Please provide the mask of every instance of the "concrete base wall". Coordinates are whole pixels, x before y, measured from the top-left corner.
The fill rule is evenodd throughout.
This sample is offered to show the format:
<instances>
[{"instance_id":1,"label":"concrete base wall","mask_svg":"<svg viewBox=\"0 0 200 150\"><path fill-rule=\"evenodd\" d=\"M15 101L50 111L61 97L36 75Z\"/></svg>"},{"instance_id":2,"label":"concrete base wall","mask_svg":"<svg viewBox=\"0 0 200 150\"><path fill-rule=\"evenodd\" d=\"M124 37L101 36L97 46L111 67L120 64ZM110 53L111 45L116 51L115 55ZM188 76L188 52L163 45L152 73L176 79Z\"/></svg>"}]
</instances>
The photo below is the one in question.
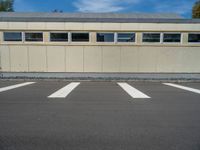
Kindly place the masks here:
<instances>
[{"instance_id":1,"label":"concrete base wall","mask_svg":"<svg viewBox=\"0 0 200 150\"><path fill-rule=\"evenodd\" d=\"M159 80L175 80L196 81L200 81L200 74L189 74L185 73L180 74L176 73L177 74L171 73L163 73L165 74L157 73L38 73L19 73L13 72L5 73L7 72L4 72L0 73L0 79L59 79L78 80Z\"/></svg>"},{"instance_id":2,"label":"concrete base wall","mask_svg":"<svg viewBox=\"0 0 200 150\"><path fill-rule=\"evenodd\" d=\"M0 45L0 62L1 72L67 72L96 73L116 73L114 72L123 73L200 73L200 51L199 47L189 47L171 46L167 47L159 46L41 46L37 45L33 46L29 45Z\"/></svg>"}]
</instances>

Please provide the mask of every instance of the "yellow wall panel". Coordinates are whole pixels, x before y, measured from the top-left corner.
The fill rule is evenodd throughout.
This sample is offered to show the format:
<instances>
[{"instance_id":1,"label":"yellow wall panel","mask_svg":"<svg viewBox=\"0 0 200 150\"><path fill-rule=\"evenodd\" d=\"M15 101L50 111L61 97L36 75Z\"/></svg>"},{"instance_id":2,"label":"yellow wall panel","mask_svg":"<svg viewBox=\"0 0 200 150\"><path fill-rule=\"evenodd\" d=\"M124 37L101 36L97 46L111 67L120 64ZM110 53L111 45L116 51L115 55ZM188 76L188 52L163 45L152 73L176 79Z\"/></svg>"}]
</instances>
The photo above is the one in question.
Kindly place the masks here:
<instances>
[{"instance_id":1,"label":"yellow wall panel","mask_svg":"<svg viewBox=\"0 0 200 150\"><path fill-rule=\"evenodd\" d=\"M159 72L173 72L177 71L178 67L177 69L178 62L179 64L178 60L180 56L180 50L179 52L178 48L170 47L165 47L164 49L164 46L161 50L160 48L158 52L158 56L157 59L158 57L157 70Z\"/></svg>"},{"instance_id":2,"label":"yellow wall panel","mask_svg":"<svg viewBox=\"0 0 200 150\"><path fill-rule=\"evenodd\" d=\"M101 29L101 23L83 23L83 29L86 30L97 30Z\"/></svg>"},{"instance_id":3,"label":"yellow wall panel","mask_svg":"<svg viewBox=\"0 0 200 150\"><path fill-rule=\"evenodd\" d=\"M65 72L65 47L63 46L48 46L47 49L47 64L48 72Z\"/></svg>"},{"instance_id":4,"label":"yellow wall panel","mask_svg":"<svg viewBox=\"0 0 200 150\"><path fill-rule=\"evenodd\" d=\"M121 26L121 24L119 23L102 23L101 25L101 29L107 31L120 30Z\"/></svg>"},{"instance_id":5,"label":"yellow wall panel","mask_svg":"<svg viewBox=\"0 0 200 150\"><path fill-rule=\"evenodd\" d=\"M165 23L121 23L121 30L123 31L127 31L131 30L136 31L185 31L183 30L188 31L199 31L200 29L200 28L199 24L181 24Z\"/></svg>"},{"instance_id":6,"label":"yellow wall panel","mask_svg":"<svg viewBox=\"0 0 200 150\"><path fill-rule=\"evenodd\" d=\"M0 70L2 71L6 71L4 72L10 71L10 51L8 46L0 46L0 58L1 56L0 61L0 65L1 69Z\"/></svg>"},{"instance_id":7,"label":"yellow wall panel","mask_svg":"<svg viewBox=\"0 0 200 150\"><path fill-rule=\"evenodd\" d=\"M104 46L102 46L103 54L103 59L102 57L103 63L103 72L119 72L120 70L120 47Z\"/></svg>"},{"instance_id":8,"label":"yellow wall panel","mask_svg":"<svg viewBox=\"0 0 200 150\"><path fill-rule=\"evenodd\" d=\"M85 29L83 27L83 23L72 23L69 22L65 23L65 30L71 30L69 31L74 30L75 30L79 31Z\"/></svg>"},{"instance_id":9,"label":"yellow wall panel","mask_svg":"<svg viewBox=\"0 0 200 150\"><path fill-rule=\"evenodd\" d=\"M0 61L1 71L9 71L22 72L26 71L35 72L47 72L45 71L54 72L120 72L148 72L150 73L155 72L162 73L160 72L177 73L193 73L200 72L200 54L199 47L181 47L171 46L167 47L151 46L88 46L46 46L42 46L12 45L6 46L0 45Z\"/></svg>"},{"instance_id":10,"label":"yellow wall panel","mask_svg":"<svg viewBox=\"0 0 200 150\"><path fill-rule=\"evenodd\" d=\"M8 29L8 22L0 22L0 29Z\"/></svg>"},{"instance_id":11,"label":"yellow wall panel","mask_svg":"<svg viewBox=\"0 0 200 150\"><path fill-rule=\"evenodd\" d=\"M135 31L139 29L140 24L136 23L121 23L121 29L122 31L126 31L133 30L134 31L135 29Z\"/></svg>"},{"instance_id":12,"label":"yellow wall panel","mask_svg":"<svg viewBox=\"0 0 200 150\"><path fill-rule=\"evenodd\" d=\"M138 57L139 59L138 54L138 48L136 47L132 47L122 46L121 49L121 62L120 69L121 67L120 71L123 72L138 72L138 62L139 61Z\"/></svg>"},{"instance_id":13,"label":"yellow wall panel","mask_svg":"<svg viewBox=\"0 0 200 150\"><path fill-rule=\"evenodd\" d=\"M43 72L47 71L47 65L46 50L46 46L30 46L28 47L29 57L29 71L32 72Z\"/></svg>"},{"instance_id":14,"label":"yellow wall panel","mask_svg":"<svg viewBox=\"0 0 200 150\"><path fill-rule=\"evenodd\" d=\"M43 22L28 22L27 24L27 28L30 30L40 30L38 31L42 30L46 30L46 24Z\"/></svg>"},{"instance_id":15,"label":"yellow wall panel","mask_svg":"<svg viewBox=\"0 0 200 150\"><path fill-rule=\"evenodd\" d=\"M157 72L175 72L173 73L182 72L186 73L189 72L200 72L200 61L199 56L200 58L200 52L198 47L189 48L183 47L167 47L159 50L158 57L157 70L158 68Z\"/></svg>"},{"instance_id":16,"label":"yellow wall panel","mask_svg":"<svg viewBox=\"0 0 200 150\"><path fill-rule=\"evenodd\" d=\"M180 64L176 67L179 68L175 71L178 72L200 72L200 65L197 64L200 64L200 49L198 47L188 48L182 47L184 48L180 48L176 49L179 51L180 58L178 64Z\"/></svg>"},{"instance_id":17,"label":"yellow wall panel","mask_svg":"<svg viewBox=\"0 0 200 150\"><path fill-rule=\"evenodd\" d=\"M111 31L115 30L122 31L169 31L190 31L199 32L200 28L200 25L197 23L190 24L172 23L90 23L72 22L68 22L64 23L58 22L51 22L47 23L43 22L1 22L0 25L0 29L4 30L8 29L15 30L52 30L79 30L87 30L92 31L90 30L103 31Z\"/></svg>"},{"instance_id":18,"label":"yellow wall panel","mask_svg":"<svg viewBox=\"0 0 200 150\"><path fill-rule=\"evenodd\" d=\"M157 59L158 59L157 57L158 51L156 47L139 47L138 49L139 59L138 63L139 63L138 67L138 71L141 72L156 72L157 70Z\"/></svg>"},{"instance_id":19,"label":"yellow wall panel","mask_svg":"<svg viewBox=\"0 0 200 150\"><path fill-rule=\"evenodd\" d=\"M85 46L84 49L84 72L102 72L102 50L100 46Z\"/></svg>"},{"instance_id":20,"label":"yellow wall panel","mask_svg":"<svg viewBox=\"0 0 200 150\"><path fill-rule=\"evenodd\" d=\"M25 22L10 22L8 23L9 29L14 30L26 30L27 28L27 23Z\"/></svg>"},{"instance_id":21,"label":"yellow wall panel","mask_svg":"<svg viewBox=\"0 0 200 150\"><path fill-rule=\"evenodd\" d=\"M65 23L57 23L53 22L55 23L49 22L47 22L46 25L46 29L49 30L65 30Z\"/></svg>"},{"instance_id":22,"label":"yellow wall panel","mask_svg":"<svg viewBox=\"0 0 200 150\"><path fill-rule=\"evenodd\" d=\"M69 72L82 72L84 71L83 68L84 67L83 60L84 62L83 57L84 57L83 55L84 47L82 46L69 46L71 47L67 47L66 59L67 63L66 66L67 64L67 68Z\"/></svg>"},{"instance_id":23,"label":"yellow wall panel","mask_svg":"<svg viewBox=\"0 0 200 150\"><path fill-rule=\"evenodd\" d=\"M10 49L11 66L11 71L16 72L27 72L28 70L28 53L27 46L11 46Z\"/></svg>"}]
</instances>

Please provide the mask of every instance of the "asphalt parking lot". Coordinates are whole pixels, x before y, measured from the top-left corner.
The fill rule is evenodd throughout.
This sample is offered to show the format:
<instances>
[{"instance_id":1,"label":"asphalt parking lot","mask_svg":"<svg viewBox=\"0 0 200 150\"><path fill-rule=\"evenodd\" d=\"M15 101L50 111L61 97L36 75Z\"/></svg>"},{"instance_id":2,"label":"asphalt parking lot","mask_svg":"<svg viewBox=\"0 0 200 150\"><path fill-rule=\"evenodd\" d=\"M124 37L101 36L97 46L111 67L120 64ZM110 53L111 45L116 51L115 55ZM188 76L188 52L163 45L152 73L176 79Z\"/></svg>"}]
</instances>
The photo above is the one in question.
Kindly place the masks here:
<instances>
[{"instance_id":1,"label":"asphalt parking lot","mask_svg":"<svg viewBox=\"0 0 200 150\"><path fill-rule=\"evenodd\" d=\"M0 150L200 150L200 83L173 83L173 85L165 84L161 82L114 82L96 82L84 81L80 82L58 81L0 81Z\"/></svg>"}]
</instances>

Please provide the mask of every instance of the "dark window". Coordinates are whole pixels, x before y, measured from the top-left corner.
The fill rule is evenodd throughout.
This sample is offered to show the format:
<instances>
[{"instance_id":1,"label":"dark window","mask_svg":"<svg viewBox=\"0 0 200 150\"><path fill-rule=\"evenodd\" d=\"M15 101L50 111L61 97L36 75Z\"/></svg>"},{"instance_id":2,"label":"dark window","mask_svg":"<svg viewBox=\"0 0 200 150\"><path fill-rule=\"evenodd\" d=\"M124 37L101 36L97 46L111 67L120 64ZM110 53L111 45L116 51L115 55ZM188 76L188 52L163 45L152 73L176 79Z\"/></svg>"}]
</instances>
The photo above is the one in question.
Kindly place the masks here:
<instances>
[{"instance_id":1,"label":"dark window","mask_svg":"<svg viewBox=\"0 0 200 150\"><path fill-rule=\"evenodd\" d=\"M160 42L160 33L143 33L143 42Z\"/></svg>"},{"instance_id":2,"label":"dark window","mask_svg":"<svg viewBox=\"0 0 200 150\"><path fill-rule=\"evenodd\" d=\"M135 33L118 33L118 37L117 41L120 42L135 42Z\"/></svg>"},{"instance_id":3,"label":"dark window","mask_svg":"<svg viewBox=\"0 0 200 150\"><path fill-rule=\"evenodd\" d=\"M189 34L188 41L189 42L190 42L193 43L191 42L195 43L199 43L200 41L200 33L198 34L196 34L192 33L194 34Z\"/></svg>"},{"instance_id":4,"label":"dark window","mask_svg":"<svg viewBox=\"0 0 200 150\"><path fill-rule=\"evenodd\" d=\"M171 42L169 43L177 42L181 42L181 34L171 33L164 33L163 40L163 42Z\"/></svg>"},{"instance_id":5,"label":"dark window","mask_svg":"<svg viewBox=\"0 0 200 150\"><path fill-rule=\"evenodd\" d=\"M4 34L4 41L22 41L22 33L20 32L4 32L3 36Z\"/></svg>"},{"instance_id":6,"label":"dark window","mask_svg":"<svg viewBox=\"0 0 200 150\"><path fill-rule=\"evenodd\" d=\"M36 42L43 41L43 33L25 33L25 41L35 41Z\"/></svg>"},{"instance_id":7,"label":"dark window","mask_svg":"<svg viewBox=\"0 0 200 150\"><path fill-rule=\"evenodd\" d=\"M64 42L68 41L68 33L50 33L50 41L60 42Z\"/></svg>"},{"instance_id":8,"label":"dark window","mask_svg":"<svg viewBox=\"0 0 200 150\"><path fill-rule=\"evenodd\" d=\"M97 42L114 42L114 33L97 33Z\"/></svg>"},{"instance_id":9,"label":"dark window","mask_svg":"<svg viewBox=\"0 0 200 150\"><path fill-rule=\"evenodd\" d=\"M72 42L89 42L89 33L72 33Z\"/></svg>"}]
</instances>

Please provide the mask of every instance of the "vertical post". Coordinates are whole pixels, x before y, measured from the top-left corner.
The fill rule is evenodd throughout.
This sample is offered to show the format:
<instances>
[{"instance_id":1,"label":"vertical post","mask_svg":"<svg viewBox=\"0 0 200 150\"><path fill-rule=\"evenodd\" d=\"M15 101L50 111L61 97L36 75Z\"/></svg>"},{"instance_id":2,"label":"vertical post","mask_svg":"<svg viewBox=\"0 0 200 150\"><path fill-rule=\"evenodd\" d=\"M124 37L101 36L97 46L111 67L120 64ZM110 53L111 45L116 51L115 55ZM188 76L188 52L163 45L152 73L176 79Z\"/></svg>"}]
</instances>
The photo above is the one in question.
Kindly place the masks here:
<instances>
[{"instance_id":1,"label":"vertical post","mask_svg":"<svg viewBox=\"0 0 200 150\"><path fill-rule=\"evenodd\" d=\"M71 32L68 32L68 41L71 45L72 39L72 37Z\"/></svg>"},{"instance_id":2,"label":"vertical post","mask_svg":"<svg viewBox=\"0 0 200 150\"><path fill-rule=\"evenodd\" d=\"M160 35L160 43L163 44L164 40L164 35L163 31Z\"/></svg>"},{"instance_id":3,"label":"vertical post","mask_svg":"<svg viewBox=\"0 0 200 150\"><path fill-rule=\"evenodd\" d=\"M50 37L49 32L43 32L43 42L48 43L50 39Z\"/></svg>"},{"instance_id":4,"label":"vertical post","mask_svg":"<svg viewBox=\"0 0 200 150\"><path fill-rule=\"evenodd\" d=\"M181 38L181 44L187 44L188 42L188 33L182 33Z\"/></svg>"},{"instance_id":5,"label":"vertical post","mask_svg":"<svg viewBox=\"0 0 200 150\"><path fill-rule=\"evenodd\" d=\"M92 44L96 43L96 32L91 32L90 35L90 41Z\"/></svg>"},{"instance_id":6,"label":"vertical post","mask_svg":"<svg viewBox=\"0 0 200 150\"><path fill-rule=\"evenodd\" d=\"M117 37L118 39L117 34L115 31L114 36L114 42L116 45L117 42Z\"/></svg>"},{"instance_id":7,"label":"vertical post","mask_svg":"<svg viewBox=\"0 0 200 150\"><path fill-rule=\"evenodd\" d=\"M142 42L142 33L141 32L137 32L136 35L136 44L141 44Z\"/></svg>"}]
</instances>

